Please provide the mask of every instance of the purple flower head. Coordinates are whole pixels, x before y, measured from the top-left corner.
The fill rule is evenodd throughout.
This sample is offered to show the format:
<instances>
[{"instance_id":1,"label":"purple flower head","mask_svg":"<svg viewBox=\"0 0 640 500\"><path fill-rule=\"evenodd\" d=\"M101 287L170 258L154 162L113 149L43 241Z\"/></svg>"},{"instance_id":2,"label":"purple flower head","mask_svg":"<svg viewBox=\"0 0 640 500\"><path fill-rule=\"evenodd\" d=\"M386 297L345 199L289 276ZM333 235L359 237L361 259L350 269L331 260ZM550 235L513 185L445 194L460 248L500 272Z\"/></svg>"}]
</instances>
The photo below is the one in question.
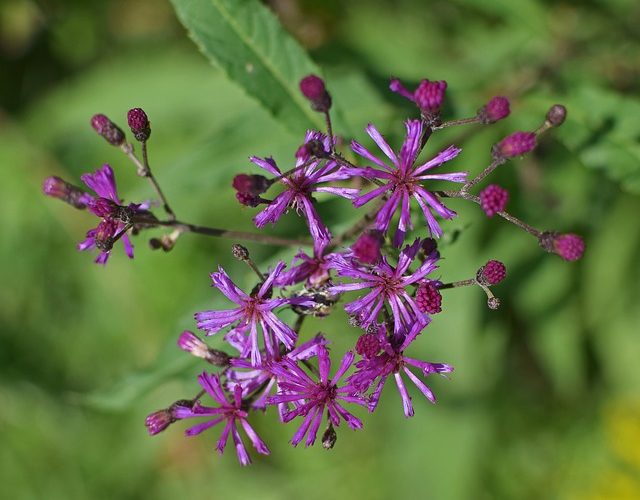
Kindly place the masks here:
<instances>
[{"instance_id":1,"label":"purple flower head","mask_svg":"<svg viewBox=\"0 0 640 500\"><path fill-rule=\"evenodd\" d=\"M351 247L352 254L356 259L365 264L376 264L381 258L381 249L383 242L382 234L378 231L370 231L362 234Z\"/></svg>"},{"instance_id":2,"label":"purple flower head","mask_svg":"<svg viewBox=\"0 0 640 500\"><path fill-rule=\"evenodd\" d=\"M410 367L419 369L424 377L432 373L445 373L452 372L454 368L449 365L440 363L432 363L415 359L404 355L404 351L420 332L420 327L413 326L401 342L387 339L384 327L379 328L377 333L383 352L373 357L363 359L356 363L357 371L347 381L361 392L366 392L377 378L377 382L369 399L369 411L373 412L377 406L382 389L389 375L393 375L399 392L402 398L405 416L410 417L414 415L413 405L402 377L403 373L412 381L430 402L435 403L436 399L433 393L416 374L411 371Z\"/></svg>"},{"instance_id":3,"label":"purple flower head","mask_svg":"<svg viewBox=\"0 0 640 500\"><path fill-rule=\"evenodd\" d=\"M140 108L133 108L128 111L127 116L127 121L130 128L136 139L141 142L145 142L149 139L151 132L150 123L144 110Z\"/></svg>"},{"instance_id":4,"label":"purple flower head","mask_svg":"<svg viewBox=\"0 0 640 500\"><path fill-rule=\"evenodd\" d=\"M85 240L78 244L78 249L82 251L97 248L101 251L97 258L95 263L105 264L109 258L112 244L111 239L126 226L123 221L110 218L123 202L118 197L114 173L110 165L106 164L91 174L83 174L81 178L84 184L96 193L97 197L86 201L88 209L97 216L104 218L97 228L88 231ZM133 246L125 233L120 239L129 258L133 258ZM142 209L143 205L130 204L128 209L135 210Z\"/></svg>"},{"instance_id":5,"label":"purple flower head","mask_svg":"<svg viewBox=\"0 0 640 500\"><path fill-rule=\"evenodd\" d=\"M509 100L505 97L499 96L495 96L482 108L478 111L478 116L481 122L487 124L494 123L507 117L510 113L510 105Z\"/></svg>"},{"instance_id":6,"label":"purple flower head","mask_svg":"<svg viewBox=\"0 0 640 500\"><path fill-rule=\"evenodd\" d=\"M466 182L467 172L457 172L445 174L430 174L426 172L456 157L461 150L452 146L441 152L433 159L421 165L414 165L421 148L421 139L424 127L420 120L409 120L405 122L407 134L399 155L395 154L377 129L371 124L366 128L367 132L389 159L391 166L386 162L379 159L357 142L352 142L352 151L381 168L343 168L346 175L360 176L367 179L379 179L383 184L366 194L356 197L353 202L354 206L359 207L377 198L386 199L375 220L375 229L386 232L396 211L400 208L400 215L398 227L394 237L394 245L398 247L403 243L408 228L413 228L410 210L410 202L413 197L422 210L431 234L437 237L442 236L442 231L432 212L446 219L452 218L457 214L444 206L435 194L426 190L422 182L434 180L444 180L460 183Z\"/></svg>"},{"instance_id":7,"label":"purple flower head","mask_svg":"<svg viewBox=\"0 0 640 500\"><path fill-rule=\"evenodd\" d=\"M314 245L313 257L302 251L295 255L293 262L300 262L296 265L292 265L291 269L285 271L275 280L274 285L281 287L288 286L306 281L309 286L316 287L320 286L329 279L329 271L332 267L332 262L337 254L333 253L326 253L327 245L318 248Z\"/></svg>"},{"instance_id":8,"label":"purple flower head","mask_svg":"<svg viewBox=\"0 0 640 500\"><path fill-rule=\"evenodd\" d=\"M480 200L480 205L482 209L488 217L493 217L496 213L504 211L509 198L509 194L508 191L496 184L491 184L481 191L479 196Z\"/></svg>"},{"instance_id":9,"label":"purple flower head","mask_svg":"<svg viewBox=\"0 0 640 500\"><path fill-rule=\"evenodd\" d=\"M280 180L285 188L267 207L254 218L255 223L258 228L262 228L268 223L275 223L289 208L293 208L299 213L304 214L312 237L316 246L320 247L325 246L331 238L328 228L322 223L314 206L314 201L312 197L314 192L326 192L352 199L357 195L357 189L325 186L318 186L325 183L344 180L350 177L336 162L317 159L306 159L299 157L296 161L296 171ZM280 177L282 173L272 158L266 158L250 157L251 161L260 167L274 175ZM323 145L325 151L330 151L329 139L318 131L308 131L305 138L305 144L315 141L320 141Z\"/></svg>"},{"instance_id":10,"label":"purple flower head","mask_svg":"<svg viewBox=\"0 0 640 500\"><path fill-rule=\"evenodd\" d=\"M394 268L388 261L385 255L377 265L366 267L361 267L354 261L339 257L335 261L335 267L339 276L351 278L359 281L352 283L339 284L330 288L331 292L340 293L358 290L370 289L368 293L354 301L345 305L345 311L355 316L359 325L364 329L374 324L386 303L391 309L394 322L394 334L399 335L409 327L413 325L419 326L420 330L426 326L430 320L429 316L423 312L407 290L410 285L418 284L428 274L436 269L436 259L427 258L414 272L409 272L409 268L420 248L422 242L417 239L413 244L404 248L400 253L397 264Z\"/></svg>"},{"instance_id":11,"label":"purple flower head","mask_svg":"<svg viewBox=\"0 0 640 500\"><path fill-rule=\"evenodd\" d=\"M230 433L234 443L239 461L243 465L249 465L251 461L240 435L238 428L238 423L241 425L256 450L261 454L268 455L270 451L251 426L247 420L248 412L243 408L242 391L239 386L233 392L231 401L229 401L221 385L219 376L203 372L198 378L200 384L211 397L220 406L214 407L202 406L198 400L192 407L177 407L174 413L177 419L183 419L207 416L213 417L212 419L196 425L186 430L185 435L190 436L196 435L224 421L226 423L216 447L217 451L221 454L223 453Z\"/></svg>"},{"instance_id":12,"label":"purple flower head","mask_svg":"<svg viewBox=\"0 0 640 500\"><path fill-rule=\"evenodd\" d=\"M503 281L506 276L506 267L502 262L495 260L489 260L485 265L480 268L477 274L477 280L482 284L486 286L490 286L498 284Z\"/></svg>"},{"instance_id":13,"label":"purple flower head","mask_svg":"<svg viewBox=\"0 0 640 500\"><path fill-rule=\"evenodd\" d=\"M442 296L438 289L438 284L434 281L426 280L421 282L416 292L415 301L420 310L429 314L436 314L442 311L441 305L442 301Z\"/></svg>"},{"instance_id":14,"label":"purple flower head","mask_svg":"<svg viewBox=\"0 0 640 500\"><path fill-rule=\"evenodd\" d=\"M225 385L230 391L234 391L236 386L241 386L243 399L253 393L250 408L265 410L266 406L266 399L277 385L277 379L272 370L273 365L285 358L295 361L308 359L316 355L320 346L324 346L329 342L319 333L313 339L301 344L291 351L283 355L278 354L275 360L266 359L258 366L252 366L249 361L239 358L232 358L230 362L230 368L224 372L227 380ZM286 408L286 404L279 404L278 409L282 421Z\"/></svg>"},{"instance_id":15,"label":"purple flower head","mask_svg":"<svg viewBox=\"0 0 640 500\"><path fill-rule=\"evenodd\" d=\"M414 92L412 93L407 90L398 79L392 79L389 88L393 91L415 103L421 111L422 114L428 117L438 114L443 103L447 85L446 81L431 81L427 79L422 80Z\"/></svg>"},{"instance_id":16,"label":"purple flower head","mask_svg":"<svg viewBox=\"0 0 640 500\"><path fill-rule=\"evenodd\" d=\"M536 145L536 134L532 132L515 132L505 138L494 147L493 154L499 158L511 158L525 154L533 150Z\"/></svg>"},{"instance_id":17,"label":"purple flower head","mask_svg":"<svg viewBox=\"0 0 640 500\"><path fill-rule=\"evenodd\" d=\"M328 352L324 346L320 346L317 351L319 374L319 380L314 380L293 361L287 358L273 365L272 371L277 377L279 390L278 394L267 399L267 404L282 404L291 403L294 407L284 413L284 421L288 422L299 416L303 417L303 421L291 440L291 445L296 446L307 434L306 446L313 445L316 439L318 430L322 421L324 411L327 410L329 422L338 427L341 419L345 420L348 426L354 430L362 428L362 422L343 407L341 402L353 403L365 406L366 404L363 398L354 394L355 390L350 385L338 386L340 380L353 363L355 353L348 351L344 356L338 369L332 379L329 378L331 363Z\"/></svg>"},{"instance_id":18,"label":"purple flower head","mask_svg":"<svg viewBox=\"0 0 640 500\"><path fill-rule=\"evenodd\" d=\"M278 342L290 350L295 345L296 333L276 316L273 311L277 308L286 305L314 305L311 300L304 298L271 298L272 287L275 279L280 275L285 267L285 263L279 262L258 289L250 294L245 293L237 287L222 268L211 274L213 285L219 289L228 299L239 305L236 309L217 311L210 310L196 313L195 317L199 329L206 331L207 335L212 335L227 327L232 326L234 333L240 334L238 342L242 345L242 357L250 356L252 365L257 366L261 364L262 358L258 340L258 326L261 330L267 358L274 359L278 354Z\"/></svg>"}]
</instances>

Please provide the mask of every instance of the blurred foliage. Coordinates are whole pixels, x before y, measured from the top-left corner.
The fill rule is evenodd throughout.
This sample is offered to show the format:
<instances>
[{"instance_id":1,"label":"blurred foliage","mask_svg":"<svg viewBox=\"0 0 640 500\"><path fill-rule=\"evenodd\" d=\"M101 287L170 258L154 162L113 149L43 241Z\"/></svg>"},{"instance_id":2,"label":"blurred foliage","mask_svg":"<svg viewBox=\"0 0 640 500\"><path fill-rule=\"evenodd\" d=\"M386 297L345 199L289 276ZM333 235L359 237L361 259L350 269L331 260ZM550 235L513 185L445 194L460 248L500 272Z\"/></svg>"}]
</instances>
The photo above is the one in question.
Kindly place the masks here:
<instances>
[{"instance_id":1,"label":"blurred foliage","mask_svg":"<svg viewBox=\"0 0 640 500\"><path fill-rule=\"evenodd\" d=\"M511 190L510 211L537 227L580 232L587 237L586 258L572 265L540 252L531 237L497 220L484 219L476 207L451 200L460 217L447 225L447 230L463 229L456 243L446 246L440 272L444 280L465 279L491 257L507 263L508 280L495 289L504 305L497 313L486 309L479 289L452 290L445 296L445 308L410 354L457 367L451 378L431 381L440 403L434 407L415 397L416 417L405 420L397 392L388 388L375 415L367 416L363 432L341 431L334 451L294 449L287 443L293 428L276 424L275 414L258 415L254 421L274 452L248 469L240 469L233 454L214 456L214 434L186 440L178 426L151 440L142 425L145 414L196 391L193 376L202 368L174 346L180 329L194 327L192 313L221 300L210 288L208 273L221 263L239 283L251 284L252 275L229 256L229 242L185 235L169 255L149 251L145 237L138 238L134 262L115 254L105 270L73 249L93 220L39 194L43 178L53 173L72 180L108 161L117 171L121 194L129 201L152 196L121 155L93 133L87 123L94 112L103 112L122 124L128 108L141 105L154 122L150 150L152 165L179 215L187 220L251 231L253 210L238 210L230 184L233 174L249 170L248 155L271 156L286 165L304 134L291 126L300 119L273 106L266 111L232 72L212 68L187 37L169 3L153 0L86 2L79 0L16 0L0 3L0 212L2 216L0 317L2 324L0 400L0 476L6 497L17 498L335 498L633 498L640 498L640 386L638 325L640 321L640 228L634 215L640 211L639 87L640 3L630 0L549 1L517 0L422 2L417 0L329 2L274 0L267 5L311 56L324 75L341 113L339 132L366 142L363 126L374 121L396 146L402 138L401 120L415 112L407 102L386 90L391 74L415 85L423 76L449 81L446 117L470 116L493 94L510 96L513 116L491 127L446 130L434 136L426 154L454 142L465 150L450 168L477 172L488 162L490 145L512 130L537 128L550 104L561 101L570 108L566 124L544 137L536 153L499 169L494 179ZM304 336L325 330L339 353L353 344L356 335L341 313L305 325ZM323 216L336 228L352 212L346 202L323 202ZM303 232L304 222L291 215L270 231L288 236ZM250 249L262 263L293 253L255 245Z\"/></svg>"}]
</instances>

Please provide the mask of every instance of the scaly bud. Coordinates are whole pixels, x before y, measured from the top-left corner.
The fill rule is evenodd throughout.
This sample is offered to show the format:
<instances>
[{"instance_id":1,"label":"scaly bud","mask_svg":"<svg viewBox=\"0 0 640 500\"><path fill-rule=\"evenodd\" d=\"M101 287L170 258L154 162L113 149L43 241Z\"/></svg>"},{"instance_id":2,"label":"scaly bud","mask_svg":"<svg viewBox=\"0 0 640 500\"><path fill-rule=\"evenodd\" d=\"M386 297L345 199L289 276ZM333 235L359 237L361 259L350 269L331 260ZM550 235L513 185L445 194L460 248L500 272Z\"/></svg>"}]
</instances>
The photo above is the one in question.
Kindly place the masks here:
<instances>
[{"instance_id":1,"label":"scaly bud","mask_svg":"<svg viewBox=\"0 0 640 500\"><path fill-rule=\"evenodd\" d=\"M151 132L149 120L145 112L140 108L133 108L128 111L127 116L127 122L135 138L140 142L145 142L149 139Z\"/></svg>"},{"instance_id":2,"label":"scaly bud","mask_svg":"<svg viewBox=\"0 0 640 500\"><path fill-rule=\"evenodd\" d=\"M480 200L480 205L482 209L488 217L493 217L496 213L504 211L509 198L508 191L495 184L491 184L481 191L479 196Z\"/></svg>"},{"instance_id":3,"label":"scaly bud","mask_svg":"<svg viewBox=\"0 0 640 500\"><path fill-rule=\"evenodd\" d=\"M487 124L494 123L507 117L510 113L510 105L509 100L505 97L499 96L495 96L482 108L478 112L478 117L482 123Z\"/></svg>"},{"instance_id":4,"label":"scaly bud","mask_svg":"<svg viewBox=\"0 0 640 500\"><path fill-rule=\"evenodd\" d=\"M91 125L97 133L103 137L106 141L115 146L121 146L125 141L125 135L123 131L106 116L102 114L95 114L91 120Z\"/></svg>"},{"instance_id":5,"label":"scaly bud","mask_svg":"<svg viewBox=\"0 0 640 500\"><path fill-rule=\"evenodd\" d=\"M495 158L502 158L504 159L519 156L529 152L535 148L536 144L536 134L531 132L515 132L505 138L493 148L493 154Z\"/></svg>"},{"instance_id":6,"label":"scaly bud","mask_svg":"<svg viewBox=\"0 0 640 500\"><path fill-rule=\"evenodd\" d=\"M502 262L495 260L490 260L478 270L476 278L481 285L488 286L495 285L503 281L506 275L506 267Z\"/></svg>"},{"instance_id":7,"label":"scaly bud","mask_svg":"<svg viewBox=\"0 0 640 500\"><path fill-rule=\"evenodd\" d=\"M312 104L312 108L316 111L325 113L328 112L331 107L332 102L330 94L327 92L324 81L316 75L308 75L301 80L299 85L302 93Z\"/></svg>"}]
</instances>

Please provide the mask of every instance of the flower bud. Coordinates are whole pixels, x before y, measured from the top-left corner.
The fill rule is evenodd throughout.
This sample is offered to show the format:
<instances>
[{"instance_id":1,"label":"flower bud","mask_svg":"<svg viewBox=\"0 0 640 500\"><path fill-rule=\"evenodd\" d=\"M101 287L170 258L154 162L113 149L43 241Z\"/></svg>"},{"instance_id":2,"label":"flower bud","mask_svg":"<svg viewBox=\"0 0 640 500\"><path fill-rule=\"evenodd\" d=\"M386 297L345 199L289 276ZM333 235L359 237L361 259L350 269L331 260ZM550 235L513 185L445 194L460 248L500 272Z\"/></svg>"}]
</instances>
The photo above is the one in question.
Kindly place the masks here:
<instances>
[{"instance_id":1,"label":"flower bud","mask_svg":"<svg viewBox=\"0 0 640 500\"><path fill-rule=\"evenodd\" d=\"M322 445L324 449L328 450L333 448L337 440L337 434L331 422L329 424L322 437Z\"/></svg>"},{"instance_id":2,"label":"flower bud","mask_svg":"<svg viewBox=\"0 0 640 500\"><path fill-rule=\"evenodd\" d=\"M568 261L575 261L580 259L584 253L585 247L584 240L578 235L569 233L567 234L560 234L556 232L543 232L539 239L539 243L542 248L548 252L555 253L565 260Z\"/></svg>"},{"instance_id":3,"label":"flower bud","mask_svg":"<svg viewBox=\"0 0 640 500\"><path fill-rule=\"evenodd\" d=\"M493 217L496 213L504 211L509 197L508 191L497 185L491 184L480 192L480 205L482 209L488 217Z\"/></svg>"},{"instance_id":4,"label":"flower bud","mask_svg":"<svg viewBox=\"0 0 640 500\"><path fill-rule=\"evenodd\" d=\"M500 307L501 303L499 298L495 297L489 297L487 301L487 305L490 309L495 310L496 310Z\"/></svg>"},{"instance_id":5,"label":"flower bud","mask_svg":"<svg viewBox=\"0 0 640 500\"><path fill-rule=\"evenodd\" d=\"M476 278L481 285L488 286L495 285L503 281L506 275L506 267L502 262L495 260L490 260L478 270Z\"/></svg>"},{"instance_id":6,"label":"flower bud","mask_svg":"<svg viewBox=\"0 0 640 500\"><path fill-rule=\"evenodd\" d=\"M253 194L242 192L236 192L236 198L242 205L251 207L255 207L261 204L264 201L258 196Z\"/></svg>"},{"instance_id":7,"label":"flower bud","mask_svg":"<svg viewBox=\"0 0 640 500\"><path fill-rule=\"evenodd\" d=\"M317 76L312 74L305 77L301 80L299 85L302 93L311 103L314 110L320 112L328 113L332 103L330 94L327 92L324 81Z\"/></svg>"},{"instance_id":8,"label":"flower bud","mask_svg":"<svg viewBox=\"0 0 640 500\"><path fill-rule=\"evenodd\" d=\"M495 96L482 108L478 111L478 117L483 124L490 124L506 118L510 113L510 105L509 100L505 97L499 96Z\"/></svg>"},{"instance_id":9,"label":"flower bud","mask_svg":"<svg viewBox=\"0 0 640 500\"><path fill-rule=\"evenodd\" d=\"M242 245L238 244L234 244L233 246L232 244L232 253L235 258L241 261L245 261L249 259L250 255L248 249Z\"/></svg>"},{"instance_id":10,"label":"flower bud","mask_svg":"<svg viewBox=\"0 0 640 500\"><path fill-rule=\"evenodd\" d=\"M211 348L192 332L190 331L183 331L178 340L178 345L182 350L205 360L211 364L217 366L227 366L229 363L229 357L226 353Z\"/></svg>"},{"instance_id":11,"label":"flower bud","mask_svg":"<svg viewBox=\"0 0 640 500\"><path fill-rule=\"evenodd\" d=\"M103 252L107 252L111 250L114 242L113 239L118 229L118 223L112 219L103 219L97 227L94 236L94 240L95 246Z\"/></svg>"},{"instance_id":12,"label":"flower bud","mask_svg":"<svg viewBox=\"0 0 640 500\"><path fill-rule=\"evenodd\" d=\"M383 240L380 232L376 231L371 231L361 235L351 247L354 255L359 261L365 264L374 264L380 260L381 256L381 248Z\"/></svg>"},{"instance_id":13,"label":"flower bud","mask_svg":"<svg viewBox=\"0 0 640 500\"><path fill-rule=\"evenodd\" d=\"M504 139L494 147L493 152L495 158L510 158L522 155L529 152L535 148L536 144L536 137L535 133L529 132L516 132L504 138Z\"/></svg>"},{"instance_id":14,"label":"flower bud","mask_svg":"<svg viewBox=\"0 0 640 500\"><path fill-rule=\"evenodd\" d=\"M127 122L135 138L140 142L144 142L148 140L151 132L149 120L145 112L140 108L133 108L128 111L127 116Z\"/></svg>"},{"instance_id":15,"label":"flower bud","mask_svg":"<svg viewBox=\"0 0 640 500\"><path fill-rule=\"evenodd\" d=\"M554 127L560 126L565 120L567 111L565 106L558 104L551 107L547 113L546 119L549 124Z\"/></svg>"},{"instance_id":16,"label":"flower bud","mask_svg":"<svg viewBox=\"0 0 640 500\"><path fill-rule=\"evenodd\" d=\"M238 174L233 178L232 185L235 190L242 193L252 194L256 196L265 192L272 183L266 177L259 175Z\"/></svg>"},{"instance_id":17,"label":"flower bud","mask_svg":"<svg viewBox=\"0 0 640 500\"><path fill-rule=\"evenodd\" d=\"M444 101L445 92L447 87L447 81L431 81L426 79L421 81L414 93L414 100L422 112L427 115L432 115L438 113Z\"/></svg>"},{"instance_id":18,"label":"flower bud","mask_svg":"<svg viewBox=\"0 0 640 500\"><path fill-rule=\"evenodd\" d=\"M106 116L102 114L95 114L91 120L91 125L97 133L103 137L106 141L115 146L121 146L125 141L125 135L123 131Z\"/></svg>"},{"instance_id":19,"label":"flower bud","mask_svg":"<svg viewBox=\"0 0 640 500\"><path fill-rule=\"evenodd\" d=\"M359 337L356 344L355 349L358 354L367 359L371 359L378 354L381 348L381 345L377 335L372 333L368 333Z\"/></svg>"},{"instance_id":20,"label":"flower bud","mask_svg":"<svg viewBox=\"0 0 640 500\"><path fill-rule=\"evenodd\" d=\"M442 297L435 283L429 281L425 281L420 284L416 293L415 302L420 311L430 314L435 314L442 311L441 305Z\"/></svg>"},{"instance_id":21,"label":"flower bud","mask_svg":"<svg viewBox=\"0 0 640 500\"><path fill-rule=\"evenodd\" d=\"M84 209L93 199L89 194L59 178L60 177L52 176L45 179L43 183L43 193L47 195L61 200L73 206L78 209Z\"/></svg>"},{"instance_id":22,"label":"flower bud","mask_svg":"<svg viewBox=\"0 0 640 500\"><path fill-rule=\"evenodd\" d=\"M168 408L159 410L147 416L145 420L145 425L148 431L149 435L153 436L163 431L173 423L177 421L176 411L179 407L186 408L192 408L194 403L192 400L179 400L174 403Z\"/></svg>"}]
</instances>

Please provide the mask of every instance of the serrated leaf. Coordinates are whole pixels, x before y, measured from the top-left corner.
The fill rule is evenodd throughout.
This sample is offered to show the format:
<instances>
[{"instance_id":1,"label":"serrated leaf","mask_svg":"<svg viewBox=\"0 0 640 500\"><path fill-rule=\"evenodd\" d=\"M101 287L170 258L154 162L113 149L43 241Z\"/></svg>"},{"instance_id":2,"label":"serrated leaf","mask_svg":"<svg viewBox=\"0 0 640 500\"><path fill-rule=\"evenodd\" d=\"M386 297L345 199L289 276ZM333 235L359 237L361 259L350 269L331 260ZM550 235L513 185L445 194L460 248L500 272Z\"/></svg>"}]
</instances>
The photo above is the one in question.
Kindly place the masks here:
<instances>
[{"instance_id":1,"label":"serrated leaf","mask_svg":"<svg viewBox=\"0 0 640 500\"><path fill-rule=\"evenodd\" d=\"M310 127L321 127L323 123L320 114L313 112L298 89L298 80L311 73L320 73L318 69L299 45L281 26L274 14L256 0L171 0L179 18L193 40L208 59L223 70L230 78L256 99L286 126L296 131Z\"/></svg>"}]
</instances>

